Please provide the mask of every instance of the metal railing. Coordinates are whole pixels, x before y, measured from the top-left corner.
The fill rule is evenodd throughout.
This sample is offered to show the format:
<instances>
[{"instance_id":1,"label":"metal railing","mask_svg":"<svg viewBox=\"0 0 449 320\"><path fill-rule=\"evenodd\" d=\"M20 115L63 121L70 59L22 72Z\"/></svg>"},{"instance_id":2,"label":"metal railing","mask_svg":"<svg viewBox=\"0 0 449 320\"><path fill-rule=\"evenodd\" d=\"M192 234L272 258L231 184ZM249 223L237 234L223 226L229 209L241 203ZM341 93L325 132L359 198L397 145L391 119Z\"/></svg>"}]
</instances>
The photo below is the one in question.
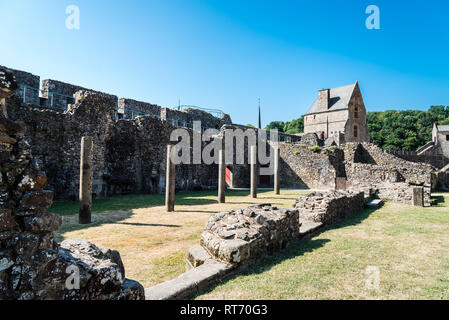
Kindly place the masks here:
<instances>
[{"instance_id":1,"label":"metal railing","mask_svg":"<svg viewBox=\"0 0 449 320\"><path fill-rule=\"evenodd\" d=\"M192 109L196 109L207 112L213 115L218 118L221 118L224 114L224 112L218 109L204 108L192 105L180 105L179 108L181 110Z\"/></svg>"}]
</instances>

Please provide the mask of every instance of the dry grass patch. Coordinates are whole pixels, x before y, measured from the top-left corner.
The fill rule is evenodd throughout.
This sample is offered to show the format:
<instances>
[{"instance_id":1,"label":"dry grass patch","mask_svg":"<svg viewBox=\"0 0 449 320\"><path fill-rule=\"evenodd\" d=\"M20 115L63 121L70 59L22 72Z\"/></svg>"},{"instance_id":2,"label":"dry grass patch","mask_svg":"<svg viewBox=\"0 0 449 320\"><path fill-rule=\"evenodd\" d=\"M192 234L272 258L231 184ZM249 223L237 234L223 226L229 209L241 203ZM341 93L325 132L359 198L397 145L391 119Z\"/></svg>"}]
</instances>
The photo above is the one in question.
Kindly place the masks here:
<instances>
[{"instance_id":1,"label":"dry grass patch","mask_svg":"<svg viewBox=\"0 0 449 320\"><path fill-rule=\"evenodd\" d=\"M176 213L166 213L161 195L137 195L123 196L123 201L116 197L94 200L93 224L86 226L78 225L77 202L57 202L50 210L63 215L63 225L57 234L58 241L68 238L84 239L99 245L115 249L119 251L126 269L126 276L142 283L145 288L176 277L185 271L185 259L188 248L199 243L199 238L207 220L213 213L244 207L256 203L272 203L282 207L291 207L297 197L308 191L288 190L282 191L281 195L277 196L271 191L260 192L257 199L250 198L247 191L237 191L229 190L227 194L227 204L216 204L216 191L183 193L177 194L176 203ZM111 208L120 208L120 210L111 210Z\"/></svg>"}]
</instances>

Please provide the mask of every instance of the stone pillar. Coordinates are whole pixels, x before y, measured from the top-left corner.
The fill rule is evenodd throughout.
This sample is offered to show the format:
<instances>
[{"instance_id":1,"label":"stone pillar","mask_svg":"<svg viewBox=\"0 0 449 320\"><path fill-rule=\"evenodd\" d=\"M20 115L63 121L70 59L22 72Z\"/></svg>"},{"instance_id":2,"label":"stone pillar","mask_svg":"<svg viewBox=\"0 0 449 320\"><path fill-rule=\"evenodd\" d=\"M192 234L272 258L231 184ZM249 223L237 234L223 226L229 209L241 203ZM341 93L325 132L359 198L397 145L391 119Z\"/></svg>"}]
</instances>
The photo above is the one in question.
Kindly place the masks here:
<instances>
[{"instance_id":1,"label":"stone pillar","mask_svg":"<svg viewBox=\"0 0 449 320\"><path fill-rule=\"evenodd\" d=\"M424 207L424 188L422 187L413 187L413 205L416 206Z\"/></svg>"},{"instance_id":2,"label":"stone pillar","mask_svg":"<svg viewBox=\"0 0 449 320\"><path fill-rule=\"evenodd\" d=\"M225 199L226 181L226 170L225 157L225 153L223 149L222 149L220 150L219 151L219 158L218 179L218 202L221 203L225 203Z\"/></svg>"},{"instance_id":3,"label":"stone pillar","mask_svg":"<svg viewBox=\"0 0 449 320\"><path fill-rule=\"evenodd\" d=\"M80 178L79 199L80 203L79 214L79 224L87 224L91 223L92 190L92 160L93 146L92 137L86 137L82 137L81 144L80 174Z\"/></svg>"},{"instance_id":4,"label":"stone pillar","mask_svg":"<svg viewBox=\"0 0 449 320\"><path fill-rule=\"evenodd\" d=\"M275 146L274 149L274 193L277 195L281 194L280 193L280 179L279 175L280 171L279 162L280 158L279 151L280 153L279 146Z\"/></svg>"},{"instance_id":5,"label":"stone pillar","mask_svg":"<svg viewBox=\"0 0 449 320\"><path fill-rule=\"evenodd\" d=\"M251 180L250 184L251 188L251 197L253 198L257 198L257 151L257 147L255 146L251 146L251 151L250 155L251 155L250 159L251 175Z\"/></svg>"},{"instance_id":6,"label":"stone pillar","mask_svg":"<svg viewBox=\"0 0 449 320\"><path fill-rule=\"evenodd\" d=\"M167 148L167 154L166 177L166 196L165 200L166 208L167 212L173 212L174 210L175 192L175 164L172 162L171 157L173 151L175 147L172 145L168 145Z\"/></svg>"}]
</instances>

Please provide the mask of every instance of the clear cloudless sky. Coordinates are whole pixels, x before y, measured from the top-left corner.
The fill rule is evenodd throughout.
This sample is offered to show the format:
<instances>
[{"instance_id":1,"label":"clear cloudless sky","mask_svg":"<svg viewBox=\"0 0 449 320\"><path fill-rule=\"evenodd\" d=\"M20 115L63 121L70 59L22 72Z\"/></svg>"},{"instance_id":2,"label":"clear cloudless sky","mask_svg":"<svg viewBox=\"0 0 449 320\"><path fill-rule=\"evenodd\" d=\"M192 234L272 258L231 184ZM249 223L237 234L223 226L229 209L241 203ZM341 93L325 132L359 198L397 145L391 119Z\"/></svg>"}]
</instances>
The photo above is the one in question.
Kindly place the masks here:
<instances>
[{"instance_id":1,"label":"clear cloudless sky","mask_svg":"<svg viewBox=\"0 0 449 320\"><path fill-rule=\"evenodd\" d=\"M350 84L358 79L368 111L392 109L426 109L431 105L449 105L449 1L378 0L364 1L349 0L329 1L322 0L306 1L187 0L127 1L73 0L0 0L0 65L31 72L45 79L49 78L71 83L125 97L154 103L168 107L176 107L180 98L181 103L220 109L230 114L235 123L257 125L257 99L261 98L263 126L274 120L292 120L305 113L316 98L318 90ZM366 7L373 4L380 8L380 30L369 30L365 27ZM65 25L67 6L72 4L80 7L80 30L68 30Z\"/></svg>"}]
</instances>

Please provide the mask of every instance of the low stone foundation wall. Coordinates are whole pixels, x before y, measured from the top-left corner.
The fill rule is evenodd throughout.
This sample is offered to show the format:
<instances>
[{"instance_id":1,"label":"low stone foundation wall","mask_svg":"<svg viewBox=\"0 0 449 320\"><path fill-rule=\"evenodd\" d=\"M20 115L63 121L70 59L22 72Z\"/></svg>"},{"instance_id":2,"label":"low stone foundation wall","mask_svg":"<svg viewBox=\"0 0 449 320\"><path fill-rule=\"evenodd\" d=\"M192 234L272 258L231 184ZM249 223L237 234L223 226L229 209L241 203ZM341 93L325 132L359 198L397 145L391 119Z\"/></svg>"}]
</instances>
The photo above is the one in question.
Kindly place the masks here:
<instances>
[{"instance_id":1,"label":"low stone foundation wall","mask_svg":"<svg viewBox=\"0 0 449 320\"><path fill-rule=\"evenodd\" d=\"M223 261L230 264L244 264L258 259L286 247L292 241L299 238L299 233L298 210L284 209L279 209L268 204L261 204L242 209L218 213L211 217L208 222L204 231L201 236L201 244L216 260Z\"/></svg>"},{"instance_id":2,"label":"low stone foundation wall","mask_svg":"<svg viewBox=\"0 0 449 320\"><path fill-rule=\"evenodd\" d=\"M340 192L312 193L298 199L297 204L302 209L279 209L269 204L262 204L251 206L247 208L217 213L210 218L201 237L201 244L190 248L187 255L187 271L176 278L145 289L145 300L162 300L185 299L200 293L212 284L242 272L249 266L257 262L262 258L281 250L290 244L312 236L321 230L335 219L346 217L361 210L364 204L364 192Z\"/></svg>"},{"instance_id":3,"label":"low stone foundation wall","mask_svg":"<svg viewBox=\"0 0 449 320\"><path fill-rule=\"evenodd\" d=\"M326 225L333 223L334 221L348 217L362 210L364 206L364 192L346 191L326 191L322 192L315 192L302 196L296 200L294 207L299 210L299 218L302 219L316 222L320 222Z\"/></svg>"},{"instance_id":4,"label":"low stone foundation wall","mask_svg":"<svg viewBox=\"0 0 449 320\"><path fill-rule=\"evenodd\" d=\"M409 185L408 183L383 183L385 184L380 184L376 186L376 193L379 198L384 199L389 199L394 201L411 205L413 202L413 188L417 186L413 185ZM424 193L424 206L431 206L431 191L430 187L425 187L424 185L423 189Z\"/></svg>"}]
</instances>

